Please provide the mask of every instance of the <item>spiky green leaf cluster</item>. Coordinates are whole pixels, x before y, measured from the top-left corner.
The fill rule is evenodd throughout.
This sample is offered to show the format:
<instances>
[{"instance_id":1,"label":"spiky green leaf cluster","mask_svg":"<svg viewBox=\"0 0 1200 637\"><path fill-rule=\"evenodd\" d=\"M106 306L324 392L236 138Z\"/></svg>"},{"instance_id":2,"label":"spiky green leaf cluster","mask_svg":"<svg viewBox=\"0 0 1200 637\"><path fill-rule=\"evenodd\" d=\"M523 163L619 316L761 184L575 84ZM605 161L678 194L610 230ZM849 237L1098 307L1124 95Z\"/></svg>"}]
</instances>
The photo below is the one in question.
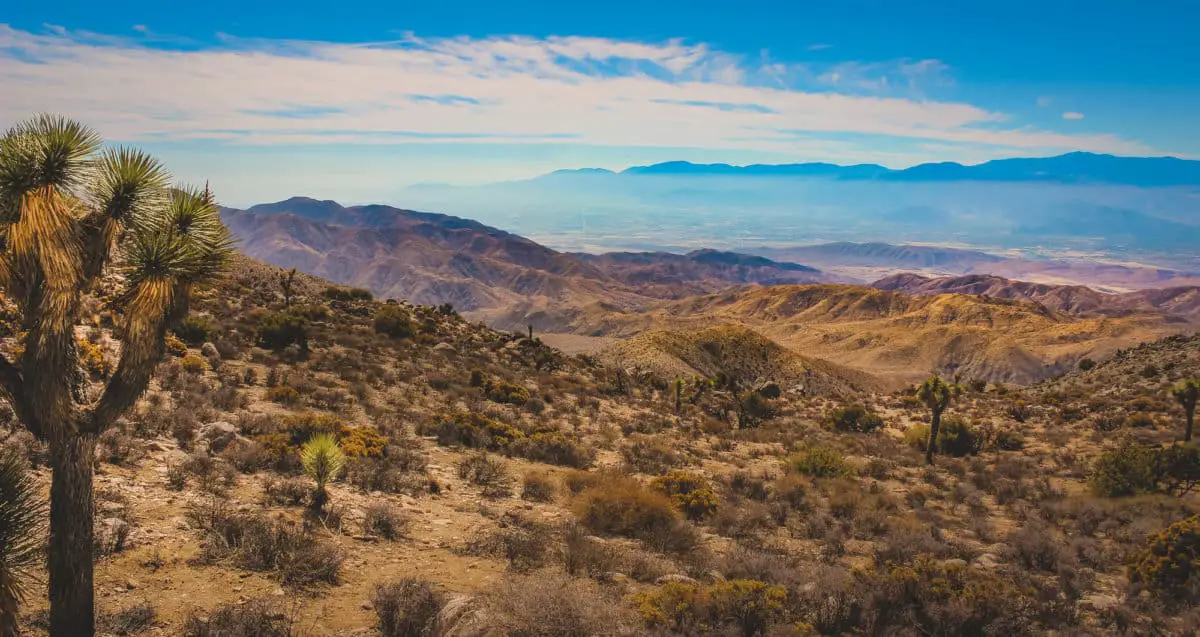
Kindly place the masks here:
<instances>
[{"instance_id":1,"label":"spiky green leaf cluster","mask_svg":"<svg viewBox=\"0 0 1200 637\"><path fill-rule=\"evenodd\" d=\"M345 466L346 458L340 446L332 434L316 434L302 446L300 457L305 473L317 483L318 490L322 490L329 481L337 478Z\"/></svg>"},{"instance_id":2,"label":"spiky green leaf cluster","mask_svg":"<svg viewBox=\"0 0 1200 637\"><path fill-rule=\"evenodd\" d=\"M21 601L43 557L45 506L34 481L28 471L27 462L24 458L10 451L0 452L0 605L13 601Z\"/></svg>"}]
</instances>

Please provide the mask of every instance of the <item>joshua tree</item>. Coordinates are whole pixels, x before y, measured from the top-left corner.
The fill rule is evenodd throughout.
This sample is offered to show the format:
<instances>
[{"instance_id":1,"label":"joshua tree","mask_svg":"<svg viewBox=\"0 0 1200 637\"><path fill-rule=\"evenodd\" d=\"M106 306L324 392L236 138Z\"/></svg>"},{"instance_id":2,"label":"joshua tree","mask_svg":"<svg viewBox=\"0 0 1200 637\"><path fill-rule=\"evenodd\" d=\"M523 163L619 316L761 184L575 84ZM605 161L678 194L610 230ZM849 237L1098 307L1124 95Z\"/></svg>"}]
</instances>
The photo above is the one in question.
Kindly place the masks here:
<instances>
[{"instance_id":1,"label":"joshua tree","mask_svg":"<svg viewBox=\"0 0 1200 637\"><path fill-rule=\"evenodd\" d=\"M1190 378L1181 381L1171 389L1171 394L1182 407L1185 413L1185 441L1191 441L1195 412L1198 397L1200 397L1200 378Z\"/></svg>"},{"instance_id":2,"label":"joshua tree","mask_svg":"<svg viewBox=\"0 0 1200 637\"><path fill-rule=\"evenodd\" d=\"M934 374L920 385L916 393L917 398L931 410L931 422L929 436L926 448L926 463L932 464L939 432L942 414L949 405L961 392L959 385L953 382L949 383L942 380L939 375Z\"/></svg>"},{"instance_id":3,"label":"joshua tree","mask_svg":"<svg viewBox=\"0 0 1200 637\"><path fill-rule=\"evenodd\" d=\"M93 460L97 437L140 398L163 351L166 332L186 315L192 290L218 277L228 260L231 242L209 190L171 189L167 172L157 160L137 150L122 148L101 150L102 139L86 126L57 116L39 115L7 131L0 140L0 292L15 304L20 315L17 352L12 360L0 356L0 391L25 427L49 445L52 472L48 561L51 635L58 636L94 634L93 562ZM80 371L74 325L83 321L83 299L107 273L121 290L111 306L117 316L114 334L122 343L118 365L103 387L88 387L88 377Z\"/></svg>"},{"instance_id":4,"label":"joshua tree","mask_svg":"<svg viewBox=\"0 0 1200 637\"><path fill-rule=\"evenodd\" d=\"M27 472L27 461L14 452L0 453L0 637L14 637L18 635L18 609L24 598L31 570L39 566L43 558L43 540L45 507L36 485Z\"/></svg>"},{"instance_id":5,"label":"joshua tree","mask_svg":"<svg viewBox=\"0 0 1200 637\"><path fill-rule=\"evenodd\" d=\"M285 308L290 307L294 291L294 287L297 269L293 268L288 271L279 273L279 281L284 299Z\"/></svg>"},{"instance_id":6,"label":"joshua tree","mask_svg":"<svg viewBox=\"0 0 1200 637\"><path fill-rule=\"evenodd\" d=\"M683 384L682 378L676 378L673 384L674 394L674 411L676 415L679 415L681 411L681 400Z\"/></svg>"},{"instance_id":7,"label":"joshua tree","mask_svg":"<svg viewBox=\"0 0 1200 637\"><path fill-rule=\"evenodd\" d=\"M305 473L316 482L313 500L313 509L320 512L329 498L325 487L329 481L337 478L345 464L345 456L335 438L329 434L317 434L304 444L301 450L301 460Z\"/></svg>"}]
</instances>

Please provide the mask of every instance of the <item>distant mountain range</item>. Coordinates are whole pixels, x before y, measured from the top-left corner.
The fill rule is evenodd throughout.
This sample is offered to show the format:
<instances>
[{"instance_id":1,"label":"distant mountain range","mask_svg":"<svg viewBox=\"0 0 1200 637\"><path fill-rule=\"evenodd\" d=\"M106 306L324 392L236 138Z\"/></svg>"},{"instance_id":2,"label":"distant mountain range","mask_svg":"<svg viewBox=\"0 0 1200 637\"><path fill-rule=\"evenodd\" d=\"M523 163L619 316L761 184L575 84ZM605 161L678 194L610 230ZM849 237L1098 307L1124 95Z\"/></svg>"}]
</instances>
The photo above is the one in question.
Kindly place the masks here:
<instances>
[{"instance_id":1,"label":"distant mountain range","mask_svg":"<svg viewBox=\"0 0 1200 637\"><path fill-rule=\"evenodd\" d=\"M377 205L344 207L335 202L296 197L284 201L254 206L246 210L223 209L223 217L248 255L282 267L291 267L344 284L365 287L379 295L432 305L447 303L498 325L523 327L530 322L540 329L569 321L572 313L593 303L632 309L656 300L680 298L742 284L811 283L838 280L814 268L757 256L702 249L685 255L658 252L593 255L558 252L525 238L469 219Z\"/></svg>"},{"instance_id":2,"label":"distant mountain range","mask_svg":"<svg viewBox=\"0 0 1200 637\"><path fill-rule=\"evenodd\" d=\"M628 168L619 173L597 168L557 171L549 175L723 175L769 177L809 177L845 180L869 180L923 182L934 181L987 181L1085 183L1103 183L1150 187L1179 186L1200 186L1200 161L1168 157L1123 157L1082 152L1076 152L1047 158L1015 158L994 160L975 165L965 165L953 162L929 163L896 170L873 164L864 164L844 166L830 163L762 164L740 166L725 164L696 164L684 161L675 161Z\"/></svg>"}]
</instances>

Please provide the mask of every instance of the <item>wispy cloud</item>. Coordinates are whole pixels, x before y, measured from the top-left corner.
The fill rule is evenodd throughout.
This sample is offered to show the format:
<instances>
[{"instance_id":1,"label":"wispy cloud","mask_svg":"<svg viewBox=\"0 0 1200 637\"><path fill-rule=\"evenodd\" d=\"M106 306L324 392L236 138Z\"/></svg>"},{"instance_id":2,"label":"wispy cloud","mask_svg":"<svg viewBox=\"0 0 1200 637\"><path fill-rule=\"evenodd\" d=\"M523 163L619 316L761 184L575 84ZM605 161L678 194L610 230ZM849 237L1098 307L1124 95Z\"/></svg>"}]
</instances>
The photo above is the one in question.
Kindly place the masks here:
<instances>
[{"instance_id":1,"label":"wispy cloud","mask_svg":"<svg viewBox=\"0 0 1200 637\"><path fill-rule=\"evenodd\" d=\"M823 43L815 43L805 47L809 51L818 51L825 50L833 48L833 44Z\"/></svg>"},{"instance_id":2,"label":"wispy cloud","mask_svg":"<svg viewBox=\"0 0 1200 637\"><path fill-rule=\"evenodd\" d=\"M1085 114L1078 112L1069 111L1062 114L1062 118L1068 120L1081 120L1085 118Z\"/></svg>"},{"instance_id":3,"label":"wispy cloud","mask_svg":"<svg viewBox=\"0 0 1200 637\"><path fill-rule=\"evenodd\" d=\"M955 145L979 144L1035 152L1079 150L1133 154L1150 150L1138 143L1107 134L1068 134L1014 125L1008 115L967 103L934 100L915 94L924 87L950 84L946 66L935 60L903 60L882 64L845 63L824 69L749 59L681 40L653 43L577 37L520 37L424 39L408 35L394 42L357 44L224 38L219 46L156 46L139 39L55 29L37 34L0 25L0 85L6 88L0 104L0 123L8 124L41 110L54 110L92 122L110 138L123 141L204 139L246 144L333 143L398 143L419 138L485 142L499 139L556 143L788 151L802 147L796 132L887 136Z\"/></svg>"}]
</instances>

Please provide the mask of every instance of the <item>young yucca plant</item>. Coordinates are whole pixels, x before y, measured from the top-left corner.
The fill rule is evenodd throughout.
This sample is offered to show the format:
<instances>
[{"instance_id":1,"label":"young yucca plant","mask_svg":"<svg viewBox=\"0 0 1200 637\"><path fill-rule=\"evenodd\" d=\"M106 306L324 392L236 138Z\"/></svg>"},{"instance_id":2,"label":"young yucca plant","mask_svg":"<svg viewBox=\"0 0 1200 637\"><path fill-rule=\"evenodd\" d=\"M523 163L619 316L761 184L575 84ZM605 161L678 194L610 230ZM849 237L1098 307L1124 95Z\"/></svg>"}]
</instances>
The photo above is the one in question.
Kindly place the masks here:
<instances>
[{"instance_id":1,"label":"young yucca plant","mask_svg":"<svg viewBox=\"0 0 1200 637\"><path fill-rule=\"evenodd\" d=\"M323 508L328 499L326 488L328 482L338 477L345 465L346 458L339 444L331 434L316 434L303 445L300 456L305 473L316 482L313 500L313 508L318 511Z\"/></svg>"},{"instance_id":2,"label":"young yucca plant","mask_svg":"<svg viewBox=\"0 0 1200 637\"><path fill-rule=\"evenodd\" d=\"M44 533L45 505L27 469L27 461L17 453L5 452L0 454L0 637L13 637L18 635L18 612L27 592L27 585L33 577L32 570L38 566L44 556Z\"/></svg>"},{"instance_id":3,"label":"young yucca plant","mask_svg":"<svg viewBox=\"0 0 1200 637\"><path fill-rule=\"evenodd\" d=\"M132 148L103 148L99 134L80 123L57 116L38 115L0 135L0 292L17 307L23 334L13 360L0 356L0 396L10 402L20 422L48 445L52 472L48 562L51 636L94 635L93 546L93 459L97 438L140 398L163 351L166 333L187 315L190 297L197 288L213 281L226 266L232 243L209 190L171 187L169 173L153 157ZM89 387L89 376L81 371L74 328L85 321L85 298L105 274L114 274L123 288L111 304L116 316L114 335L121 343L119 360L102 387Z\"/></svg>"}]
</instances>

